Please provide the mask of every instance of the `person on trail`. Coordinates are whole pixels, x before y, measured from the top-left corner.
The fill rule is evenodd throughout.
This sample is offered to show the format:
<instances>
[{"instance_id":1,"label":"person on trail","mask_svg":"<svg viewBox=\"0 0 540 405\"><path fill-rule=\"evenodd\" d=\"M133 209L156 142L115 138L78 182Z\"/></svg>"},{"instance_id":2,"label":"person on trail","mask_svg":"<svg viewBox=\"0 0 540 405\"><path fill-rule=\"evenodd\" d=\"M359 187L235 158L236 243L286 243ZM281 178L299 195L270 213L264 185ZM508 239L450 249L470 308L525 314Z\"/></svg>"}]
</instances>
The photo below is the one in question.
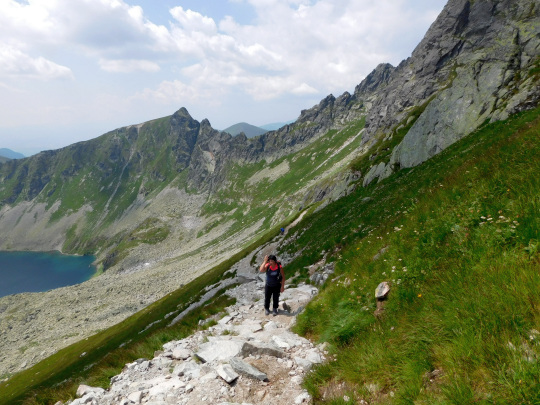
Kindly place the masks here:
<instances>
[{"instance_id":1,"label":"person on trail","mask_svg":"<svg viewBox=\"0 0 540 405\"><path fill-rule=\"evenodd\" d=\"M273 299L273 314L275 317L278 313L279 298L280 293L284 291L285 279L283 268L280 262L278 262L276 256L272 255L266 255L259 269L260 272L266 272L265 297L264 306L266 315L270 315L270 300Z\"/></svg>"}]
</instances>

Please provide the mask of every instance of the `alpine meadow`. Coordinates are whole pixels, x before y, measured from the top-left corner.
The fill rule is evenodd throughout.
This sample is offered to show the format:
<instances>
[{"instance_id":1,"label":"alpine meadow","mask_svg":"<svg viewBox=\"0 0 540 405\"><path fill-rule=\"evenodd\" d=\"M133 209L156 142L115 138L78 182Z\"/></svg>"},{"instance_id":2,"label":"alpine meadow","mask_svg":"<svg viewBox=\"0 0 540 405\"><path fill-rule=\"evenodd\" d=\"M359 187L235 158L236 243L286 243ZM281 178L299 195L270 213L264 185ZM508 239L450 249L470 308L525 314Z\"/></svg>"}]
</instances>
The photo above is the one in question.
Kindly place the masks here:
<instances>
[{"instance_id":1,"label":"alpine meadow","mask_svg":"<svg viewBox=\"0 0 540 405\"><path fill-rule=\"evenodd\" d=\"M215 130L208 120L196 121L184 107L169 116L110 131L97 138L26 158L0 160L0 249L7 251L52 251L95 256L98 273L87 282L42 293L23 293L0 298L0 405L23 404L303 404L540 404L540 4L535 0L450 0L410 57L396 66L381 64L349 93L328 96L279 129L248 137ZM287 275L279 316L265 318L261 299L263 284L257 272L264 255L277 254ZM241 361L265 375L256 378L237 365ZM210 344L218 345L219 357L207 358ZM239 350L228 358L222 357L236 344ZM228 382L228 368L237 374Z\"/></svg>"}]
</instances>

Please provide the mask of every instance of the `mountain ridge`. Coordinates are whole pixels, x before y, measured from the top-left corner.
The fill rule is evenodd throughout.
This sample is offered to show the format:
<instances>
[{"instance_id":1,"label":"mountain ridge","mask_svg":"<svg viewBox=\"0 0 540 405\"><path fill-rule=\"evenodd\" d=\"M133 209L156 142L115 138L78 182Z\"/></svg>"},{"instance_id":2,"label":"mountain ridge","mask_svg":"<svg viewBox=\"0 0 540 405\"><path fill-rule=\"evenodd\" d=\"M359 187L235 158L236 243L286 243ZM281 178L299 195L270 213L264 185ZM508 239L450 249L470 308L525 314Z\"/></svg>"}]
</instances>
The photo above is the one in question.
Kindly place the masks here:
<instances>
[{"instance_id":1,"label":"mountain ridge","mask_svg":"<svg viewBox=\"0 0 540 405\"><path fill-rule=\"evenodd\" d=\"M0 157L4 157L10 159L21 159L26 157L23 154L19 153L7 148L0 148Z\"/></svg>"}]
</instances>

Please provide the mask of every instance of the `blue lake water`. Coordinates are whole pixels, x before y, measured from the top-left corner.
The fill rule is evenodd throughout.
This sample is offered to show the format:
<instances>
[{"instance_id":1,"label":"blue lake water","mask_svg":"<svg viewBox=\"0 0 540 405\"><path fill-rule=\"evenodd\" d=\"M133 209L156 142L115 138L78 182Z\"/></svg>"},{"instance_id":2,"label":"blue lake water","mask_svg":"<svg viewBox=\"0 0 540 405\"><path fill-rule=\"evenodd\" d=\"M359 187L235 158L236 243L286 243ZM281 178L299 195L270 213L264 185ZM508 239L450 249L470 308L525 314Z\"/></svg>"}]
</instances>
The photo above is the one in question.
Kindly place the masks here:
<instances>
[{"instance_id":1,"label":"blue lake water","mask_svg":"<svg viewBox=\"0 0 540 405\"><path fill-rule=\"evenodd\" d=\"M77 284L90 279L96 270L91 264L96 259L91 256L75 256L63 255L57 252L6 252L0 251L0 297L23 292L41 292L56 288Z\"/></svg>"}]
</instances>

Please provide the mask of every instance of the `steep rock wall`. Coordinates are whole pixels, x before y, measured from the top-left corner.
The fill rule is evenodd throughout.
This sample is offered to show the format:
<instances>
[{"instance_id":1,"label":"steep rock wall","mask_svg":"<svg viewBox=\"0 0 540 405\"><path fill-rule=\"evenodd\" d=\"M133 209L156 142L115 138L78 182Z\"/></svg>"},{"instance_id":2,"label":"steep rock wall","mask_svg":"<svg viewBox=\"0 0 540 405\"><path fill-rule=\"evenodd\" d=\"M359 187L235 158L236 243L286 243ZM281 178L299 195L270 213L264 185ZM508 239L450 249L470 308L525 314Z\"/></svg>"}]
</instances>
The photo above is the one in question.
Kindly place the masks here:
<instances>
[{"instance_id":1,"label":"steep rock wall","mask_svg":"<svg viewBox=\"0 0 540 405\"><path fill-rule=\"evenodd\" d=\"M533 72L540 60L540 5L534 0L503 1L487 0L479 1L451 0L410 57L393 70L389 68L384 69L384 81L377 87L376 94L372 99L366 98L362 91L366 86L358 86L355 96L369 101L364 143L372 142L379 137L395 135L395 128L405 123L414 107L422 106L424 110L400 143L394 150L390 159L384 166L375 165L367 175L363 184L367 184L377 177L384 178L400 167L411 167L419 164L438 153L459 139L475 130L485 122L506 119L508 115L537 105L540 95L538 75Z\"/></svg>"}]
</instances>

